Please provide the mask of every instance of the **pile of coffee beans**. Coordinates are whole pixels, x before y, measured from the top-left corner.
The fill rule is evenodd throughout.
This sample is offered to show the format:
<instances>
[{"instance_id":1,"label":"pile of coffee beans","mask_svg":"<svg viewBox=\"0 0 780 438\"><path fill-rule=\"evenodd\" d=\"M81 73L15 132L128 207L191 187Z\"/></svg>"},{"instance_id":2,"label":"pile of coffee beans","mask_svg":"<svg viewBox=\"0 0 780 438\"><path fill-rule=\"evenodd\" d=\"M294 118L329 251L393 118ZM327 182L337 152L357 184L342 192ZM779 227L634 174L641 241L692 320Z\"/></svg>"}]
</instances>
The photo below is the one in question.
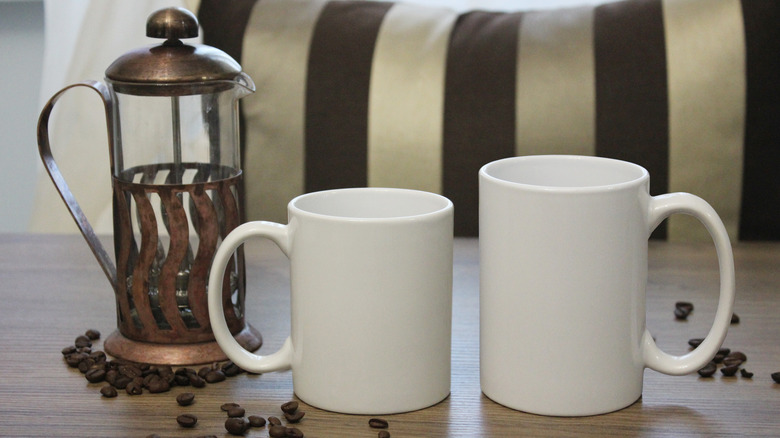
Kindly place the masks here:
<instances>
[{"instance_id":1,"label":"pile of coffee beans","mask_svg":"<svg viewBox=\"0 0 780 438\"><path fill-rule=\"evenodd\" d=\"M218 383L245 371L230 361L218 362L196 369L184 367L174 370L171 366L142 364L116 359L110 361L103 351L92 349L92 342L100 338L100 331L91 329L75 338L74 343L60 350L68 366L78 369L91 384L105 382L99 393L104 397L116 397L122 389L129 395L140 395L144 393L160 393L169 391L173 386L189 386L201 388L209 384Z\"/></svg>"}]
</instances>

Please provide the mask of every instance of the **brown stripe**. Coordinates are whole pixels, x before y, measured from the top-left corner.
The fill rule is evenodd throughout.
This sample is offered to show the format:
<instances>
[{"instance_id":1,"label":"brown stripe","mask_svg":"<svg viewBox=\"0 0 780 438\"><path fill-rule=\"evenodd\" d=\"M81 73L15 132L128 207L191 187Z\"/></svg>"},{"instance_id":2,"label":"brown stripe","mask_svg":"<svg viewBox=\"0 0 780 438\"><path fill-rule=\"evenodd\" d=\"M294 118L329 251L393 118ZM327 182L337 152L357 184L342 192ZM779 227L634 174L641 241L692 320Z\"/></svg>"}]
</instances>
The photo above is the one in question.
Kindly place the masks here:
<instances>
[{"instance_id":1,"label":"brown stripe","mask_svg":"<svg viewBox=\"0 0 780 438\"><path fill-rule=\"evenodd\" d=\"M474 235L478 234L478 172L481 166L491 161L515 155L515 99L518 34L522 13L510 14L476 11L460 16L451 36L446 69L443 146L442 190L444 195L451 199L456 207L455 220L455 235Z\"/></svg>"},{"instance_id":2,"label":"brown stripe","mask_svg":"<svg viewBox=\"0 0 780 438\"><path fill-rule=\"evenodd\" d=\"M596 155L620 159L636 163L646 168L650 174L651 194L656 195L668 191L669 134L665 47L662 9L661 0L640 0L602 5L596 8L594 15L594 44L596 79ZM666 227L663 223L655 232L653 237L662 238L666 237Z\"/></svg>"},{"instance_id":3,"label":"brown stripe","mask_svg":"<svg viewBox=\"0 0 780 438\"><path fill-rule=\"evenodd\" d=\"M342 187L367 186L367 151L369 84L373 54L376 38L383 19L392 3L376 2L346 1L328 3L323 9L313 34L309 58L307 80L305 140L306 144L305 167L305 188L306 192Z\"/></svg>"},{"instance_id":4,"label":"brown stripe","mask_svg":"<svg viewBox=\"0 0 780 438\"><path fill-rule=\"evenodd\" d=\"M777 221L780 216L780 178L777 173L780 168L780 91L780 11L775 0L743 0L742 4L747 50L747 99L742 202L740 222L740 240L780 240L780 226Z\"/></svg>"},{"instance_id":5,"label":"brown stripe","mask_svg":"<svg viewBox=\"0 0 780 438\"><path fill-rule=\"evenodd\" d=\"M230 0L228 7L223 0L200 0L198 11L198 21L203 31L202 35L204 44L219 48L239 62L243 64L243 45L245 32L253 7L258 0ZM246 127L245 117L242 110L239 114L240 157L246 157L245 127ZM247 205L242 197L240 201L242 205ZM240 106L244 106L243 102L239 102ZM247 218L241 217L242 222ZM240 214L244 215L243 209Z\"/></svg>"}]
</instances>

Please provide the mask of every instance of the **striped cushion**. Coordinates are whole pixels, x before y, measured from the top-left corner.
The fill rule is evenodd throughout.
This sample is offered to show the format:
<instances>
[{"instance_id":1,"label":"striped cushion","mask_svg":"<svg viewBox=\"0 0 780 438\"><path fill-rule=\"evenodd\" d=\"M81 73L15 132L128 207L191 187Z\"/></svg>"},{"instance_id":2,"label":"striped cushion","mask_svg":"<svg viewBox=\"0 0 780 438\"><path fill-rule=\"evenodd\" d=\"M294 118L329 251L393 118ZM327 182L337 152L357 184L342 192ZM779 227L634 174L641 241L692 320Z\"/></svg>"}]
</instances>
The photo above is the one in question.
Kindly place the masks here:
<instances>
[{"instance_id":1,"label":"striped cushion","mask_svg":"<svg viewBox=\"0 0 780 438\"><path fill-rule=\"evenodd\" d=\"M286 221L286 202L302 192L349 186L389 186L414 188L441 193L455 202L457 235L477 235L477 171L486 162L514 155L557 153L607 156L636 162L650 171L652 194L683 190L704 197L717 209L733 239L780 239L775 220L780 213L780 79L780 2L769 0L631 0L588 7L508 13L473 11L465 13L407 3L307 0L246 0L232 2L202 0L200 14L206 43L218 45L238 58L257 84L258 93L243 100L246 218ZM678 215L657 230L656 236L679 240L709 238L701 225Z\"/></svg>"}]
</instances>

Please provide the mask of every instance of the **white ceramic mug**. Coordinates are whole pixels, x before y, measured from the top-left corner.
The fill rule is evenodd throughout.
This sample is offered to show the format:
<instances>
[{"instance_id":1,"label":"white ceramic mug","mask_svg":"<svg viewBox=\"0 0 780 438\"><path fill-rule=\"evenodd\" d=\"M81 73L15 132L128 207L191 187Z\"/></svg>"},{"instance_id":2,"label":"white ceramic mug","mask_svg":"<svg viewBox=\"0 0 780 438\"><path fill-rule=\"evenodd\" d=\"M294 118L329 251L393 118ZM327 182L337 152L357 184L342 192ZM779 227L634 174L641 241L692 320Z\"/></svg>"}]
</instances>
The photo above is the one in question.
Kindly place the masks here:
<instances>
[{"instance_id":1,"label":"white ceramic mug","mask_svg":"<svg viewBox=\"0 0 780 438\"><path fill-rule=\"evenodd\" d=\"M543 415L572 416L607 413L628 406L641 397L644 367L675 376L695 372L711 360L725 338L732 313L735 285L732 250L727 232L713 208L701 198L683 192L650 197L648 172L636 164L605 158L577 156L525 156L500 160L487 164L479 171L480 289L480 366L482 391L487 397L510 408ZM710 332L698 348L683 356L672 356L660 350L645 325L648 236L668 215L683 212L697 217L709 231L717 248L721 286L718 306Z\"/></svg>"},{"instance_id":2,"label":"white ceramic mug","mask_svg":"<svg viewBox=\"0 0 780 438\"><path fill-rule=\"evenodd\" d=\"M416 410L436 404L448 396L450 389L451 318L452 310L453 205L447 198L431 193L406 189L354 188L309 193L293 199L288 205L289 223L250 222L238 227L227 236L215 255L209 286L209 310L215 338L228 357L240 367L252 372L266 372L292 369L294 393L304 402L326 410L357 414L386 414ZM221 294L222 273L235 248L249 238L257 236L268 238L275 242L290 260L291 292L291 334L279 351L267 356L259 356L245 350L231 336L223 316Z\"/></svg>"}]
</instances>

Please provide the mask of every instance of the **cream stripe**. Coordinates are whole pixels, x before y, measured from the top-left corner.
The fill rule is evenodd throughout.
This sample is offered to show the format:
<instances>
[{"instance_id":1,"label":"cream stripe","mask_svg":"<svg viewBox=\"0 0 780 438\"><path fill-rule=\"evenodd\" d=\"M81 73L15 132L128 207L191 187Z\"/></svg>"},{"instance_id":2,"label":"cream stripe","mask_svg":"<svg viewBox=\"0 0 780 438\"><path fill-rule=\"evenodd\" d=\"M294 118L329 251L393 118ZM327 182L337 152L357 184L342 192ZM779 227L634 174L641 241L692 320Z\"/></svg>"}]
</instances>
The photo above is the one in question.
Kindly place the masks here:
<instances>
[{"instance_id":1,"label":"cream stripe","mask_svg":"<svg viewBox=\"0 0 780 438\"><path fill-rule=\"evenodd\" d=\"M260 0L254 6L245 32L242 66L256 83L257 93L243 99L243 112L246 123L244 168L247 218L252 220L261 219L287 223L286 205L291 199L304 191L305 127L305 92L309 45L314 28L325 1Z\"/></svg>"},{"instance_id":2,"label":"cream stripe","mask_svg":"<svg viewBox=\"0 0 780 438\"><path fill-rule=\"evenodd\" d=\"M593 7L580 7L547 11L528 12L524 15L520 26L516 98L517 118L517 133L516 155L553 153L595 155L595 67L593 47Z\"/></svg>"},{"instance_id":3,"label":"cream stripe","mask_svg":"<svg viewBox=\"0 0 780 438\"><path fill-rule=\"evenodd\" d=\"M458 14L448 9L424 7L399 3L392 6L385 17L378 35L373 60L369 102L368 185L410 188L441 193L441 166L445 68L449 36Z\"/></svg>"},{"instance_id":4,"label":"cream stripe","mask_svg":"<svg viewBox=\"0 0 780 438\"><path fill-rule=\"evenodd\" d=\"M710 202L721 217L732 239L738 238L739 217L742 186L745 97L745 45L740 0L703 0L663 1L668 71L670 135L670 165L669 190L692 192ZM707 232L700 224L688 217L676 215L669 220L669 240L710 240Z\"/></svg>"}]
</instances>

